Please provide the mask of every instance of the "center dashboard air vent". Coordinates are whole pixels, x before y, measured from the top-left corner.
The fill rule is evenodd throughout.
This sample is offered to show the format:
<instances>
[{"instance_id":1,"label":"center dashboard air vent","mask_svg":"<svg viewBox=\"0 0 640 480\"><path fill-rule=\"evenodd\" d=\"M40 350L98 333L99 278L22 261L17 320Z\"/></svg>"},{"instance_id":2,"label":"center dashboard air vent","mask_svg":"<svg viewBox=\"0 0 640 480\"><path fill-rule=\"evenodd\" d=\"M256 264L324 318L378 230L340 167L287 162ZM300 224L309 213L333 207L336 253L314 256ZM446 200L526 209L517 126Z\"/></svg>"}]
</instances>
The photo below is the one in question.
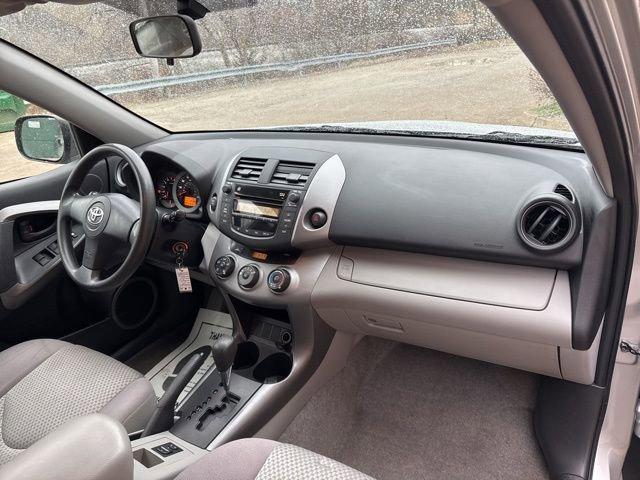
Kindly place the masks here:
<instances>
[{"instance_id":1,"label":"center dashboard air vent","mask_svg":"<svg viewBox=\"0 0 640 480\"><path fill-rule=\"evenodd\" d=\"M569 245L574 239L579 230L579 217L576 207L560 192L539 197L527 203L520 213L518 223L518 233L522 240L531 248L543 251L558 251Z\"/></svg>"},{"instance_id":2,"label":"center dashboard air vent","mask_svg":"<svg viewBox=\"0 0 640 480\"><path fill-rule=\"evenodd\" d=\"M278 184L282 184L300 187L304 186L307 182L315 166L314 164L294 161L280 161L277 166L271 179L271 183Z\"/></svg>"},{"instance_id":3,"label":"center dashboard air vent","mask_svg":"<svg viewBox=\"0 0 640 480\"><path fill-rule=\"evenodd\" d=\"M267 162L267 159L249 158L241 158L237 163L231 174L231 178L250 182L257 183Z\"/></svg>"}]
</instances>

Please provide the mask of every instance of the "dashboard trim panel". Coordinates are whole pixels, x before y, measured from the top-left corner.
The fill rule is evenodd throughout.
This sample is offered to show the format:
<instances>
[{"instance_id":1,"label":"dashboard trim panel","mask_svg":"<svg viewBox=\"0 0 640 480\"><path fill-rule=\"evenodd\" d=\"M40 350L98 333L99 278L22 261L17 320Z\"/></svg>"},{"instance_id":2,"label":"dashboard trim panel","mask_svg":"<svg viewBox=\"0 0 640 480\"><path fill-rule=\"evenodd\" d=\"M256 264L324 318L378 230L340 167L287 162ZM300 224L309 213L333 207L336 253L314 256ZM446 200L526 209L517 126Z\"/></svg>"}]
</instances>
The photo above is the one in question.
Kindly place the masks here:
<instances>
[{"instance_id":1,"label":"dashboard trim panel","mask_svg":"<svg viewBox=\"0 0 640 480\"><path fill-rule=\"evenodd\" d=\"M296 222L292 239L292 246L299 249L319 247L329 245L329 230L338 199L346 178L346 173L343 163L338 155L332 155L318 170L313 178L302 203ZM319 209L326 213L327 221L325 225L320 228L314 228L310 225L307 217L309 212Z\"/></svg>"}]
</instances>

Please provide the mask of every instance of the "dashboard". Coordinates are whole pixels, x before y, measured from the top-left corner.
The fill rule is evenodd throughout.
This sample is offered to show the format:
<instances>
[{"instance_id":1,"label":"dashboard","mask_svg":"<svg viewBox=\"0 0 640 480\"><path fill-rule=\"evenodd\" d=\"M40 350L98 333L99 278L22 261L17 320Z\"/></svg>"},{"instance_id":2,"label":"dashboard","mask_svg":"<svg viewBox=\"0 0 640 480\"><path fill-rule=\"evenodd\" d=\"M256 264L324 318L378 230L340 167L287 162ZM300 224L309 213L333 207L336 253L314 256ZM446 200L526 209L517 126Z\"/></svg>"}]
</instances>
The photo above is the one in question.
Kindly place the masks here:
<instances>
[{"instance_id":1,"label":"dashboard","mask_svg":"<svg viewBox=\"0 0 640 480\"><path fill-rule=\"evenodd\" d=\"M605 194L586 156L579 152L471 141L366 135L265 132L236 132L232 133L176 134L137 149L153 175L159 209L184 211L188 219L163 231L158 246L169 249L177 241L201 247L189 266L198 278L225 291L232 299L255 307L288 311L295 330L310 328L313 322L297 313L309 308L334 330L389 338L583 383L592 382L599 345L598 338L608 288L616 215L615 202ZM168 269L173 267L171 254L166 255ZM115 185L122 188L116 168Z\"/></svg>"}]
</instances>

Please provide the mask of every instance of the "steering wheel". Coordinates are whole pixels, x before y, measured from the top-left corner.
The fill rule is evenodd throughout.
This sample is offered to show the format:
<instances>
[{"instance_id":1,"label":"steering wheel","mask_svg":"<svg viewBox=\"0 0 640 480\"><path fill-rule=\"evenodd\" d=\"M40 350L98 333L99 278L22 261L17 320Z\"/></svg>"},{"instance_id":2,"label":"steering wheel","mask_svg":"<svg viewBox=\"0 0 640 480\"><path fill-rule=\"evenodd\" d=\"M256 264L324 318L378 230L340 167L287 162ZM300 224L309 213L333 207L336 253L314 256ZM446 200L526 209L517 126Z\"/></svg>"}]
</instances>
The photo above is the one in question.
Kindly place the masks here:
<instances>
[{"instance_id":1,"label":"steering wheel","mask_svg":"<svg viewBox=\"0 0 640 480\"><path fill-rule=\"evenodd\" d=\"M137 270L144 260L154 234L157 221L155 191L149 170L138 154L128 147L117 144L105 144L90 151L79 161L69 176L62 193L57 220L57 235L62 261L69 276L79 285L93 291L113 289L121 285ZM118 156L129 164L138 184L140 202L118 193L92 193L82 196L79 191L84 179L94 166L109 156ZM80 223L84 232L84 252L80 264L77 259L74 249L72 234L72 222ZM121 262L114 272L113 267Z\"/></svg>"}]
</instances>

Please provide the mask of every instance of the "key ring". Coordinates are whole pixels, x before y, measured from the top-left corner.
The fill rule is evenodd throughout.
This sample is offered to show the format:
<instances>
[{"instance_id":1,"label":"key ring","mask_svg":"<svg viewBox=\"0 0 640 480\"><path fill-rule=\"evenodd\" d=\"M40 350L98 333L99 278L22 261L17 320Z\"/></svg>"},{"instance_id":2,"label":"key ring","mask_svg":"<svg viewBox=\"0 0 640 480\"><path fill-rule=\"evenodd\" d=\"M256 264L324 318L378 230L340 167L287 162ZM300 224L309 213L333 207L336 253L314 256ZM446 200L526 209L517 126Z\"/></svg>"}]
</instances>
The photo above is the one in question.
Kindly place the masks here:
<instances>
[{"instance_id":1,"label":"key ring","mask_svg":"<svg viewBox=\"0 0 640 480\"><path fill-rule=\"evenodd\" d=\"M180 251L179 250L176 254L176 264L178 268L182 268L184 264L183 260L184 252Z\"/></svg>"}]
</instances>

